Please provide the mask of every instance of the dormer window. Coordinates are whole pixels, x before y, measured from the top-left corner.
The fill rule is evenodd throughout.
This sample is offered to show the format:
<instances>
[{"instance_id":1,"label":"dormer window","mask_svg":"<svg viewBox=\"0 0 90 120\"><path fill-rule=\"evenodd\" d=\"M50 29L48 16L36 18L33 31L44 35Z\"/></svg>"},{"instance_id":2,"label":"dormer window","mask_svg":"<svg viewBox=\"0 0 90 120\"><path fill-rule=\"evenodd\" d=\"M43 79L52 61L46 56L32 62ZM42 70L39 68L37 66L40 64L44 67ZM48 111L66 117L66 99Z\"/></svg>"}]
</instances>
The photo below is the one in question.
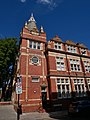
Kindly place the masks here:
<instances>
[{"instance_id":1,"label":"dormer window","mask_svg":"<svg viewBox=\"0 0 90 120\"><path fill-rule=\"evenodd\" d=\"M62 49L61 44L62 43L56 42L54 44L54 48L57 50L61 50Z\"/></svg>"},{"instance_id":2,"label":"dormer window","mask_svg":"<svg viewBox=\"0 0 90 120\"><path fill-rule=\"evenodd\" d=\"M68 52L76 53L76 47L75 46L67 45L67 48Z\"/></svg>"},{"instance_id":3,"label":"dormer window","mask_svg":"<svg viewBox=\"0 0 90 120\"><path fill-rule=\"evenodd\" d=\"M80 48L81 53L82 55L86 55L86 49L82 48Z\"/></svg>"}]
</instances>

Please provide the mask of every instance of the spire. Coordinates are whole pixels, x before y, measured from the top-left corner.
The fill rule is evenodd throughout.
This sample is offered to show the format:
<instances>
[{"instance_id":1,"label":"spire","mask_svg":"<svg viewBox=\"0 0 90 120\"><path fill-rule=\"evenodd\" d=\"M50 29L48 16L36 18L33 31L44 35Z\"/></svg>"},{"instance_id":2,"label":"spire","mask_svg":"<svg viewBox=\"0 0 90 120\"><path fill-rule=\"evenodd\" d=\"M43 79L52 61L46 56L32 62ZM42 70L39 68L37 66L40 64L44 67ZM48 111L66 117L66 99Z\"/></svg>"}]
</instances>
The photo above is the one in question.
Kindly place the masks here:
<instances>
[{"instance_id":1,"label":"spire","mask_svg":"<svg viewBox=\"0 0 90 120\"><path fill-rule=\"evenodd\" d=\"M29 18L28 22L35 22L36 24L36 22L33 16L33 14L32 12L30 19Z\"/></svg>"},{"instance_id":2,"label":"spire","mask_svg":"<svg viewBox=\"0 0 90 120\"><path fill-rule=\"evenodd\" d=\"M27 25L30 32L32 31L37 33L38 31L36 24L36 22L34 18L33 14L32 12L30 19L28 21Z\"/></svg>"}]
</instances>

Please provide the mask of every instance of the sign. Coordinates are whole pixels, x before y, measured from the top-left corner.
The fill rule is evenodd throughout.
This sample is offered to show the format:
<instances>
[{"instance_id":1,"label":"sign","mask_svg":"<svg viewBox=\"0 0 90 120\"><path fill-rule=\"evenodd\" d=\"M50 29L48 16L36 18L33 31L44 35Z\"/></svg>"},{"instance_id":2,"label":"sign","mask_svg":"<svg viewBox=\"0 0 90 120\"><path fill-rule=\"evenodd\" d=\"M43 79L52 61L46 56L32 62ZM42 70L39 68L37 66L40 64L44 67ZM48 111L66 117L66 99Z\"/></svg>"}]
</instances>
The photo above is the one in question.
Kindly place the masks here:
<instances>
[{"instance_id":1,"label":"sign","mask_svg":"<svg viewBox=\"0 0 90 120\"><path fill-rule=\"evenodd\" d=\"M21 94L22 92L22 77L20 76L21 77L17 77L16 88L16 94Z\"/></svg>"}]
</instances>

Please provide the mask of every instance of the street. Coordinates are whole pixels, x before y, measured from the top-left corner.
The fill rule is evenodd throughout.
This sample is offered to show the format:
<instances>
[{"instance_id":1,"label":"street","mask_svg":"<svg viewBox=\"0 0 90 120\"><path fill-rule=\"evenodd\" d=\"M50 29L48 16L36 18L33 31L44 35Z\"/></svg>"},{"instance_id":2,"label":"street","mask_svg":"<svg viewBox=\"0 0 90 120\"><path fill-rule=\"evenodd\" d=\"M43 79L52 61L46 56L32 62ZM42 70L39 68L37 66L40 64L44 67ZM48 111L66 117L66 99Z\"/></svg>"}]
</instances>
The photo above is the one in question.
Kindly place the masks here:
<instances>
[{"instance_id":1,"label":"street","mask_svg":"<svg viewBox=\"0 0 90 120\"><path fill-rule=\"evenodd\" d=\"M90 119L89 115L85 116L81 115L82 116L72 116L72 117L67 115L67 111L62 112L61 110L60 112L56 112L46 113L42 113L34 112L28 113L24 113L20 116L20 120L89 120ZM0 120L17 120L17 115L15 111L14 110L12 105L1 105L0 108Z\"/></svg>"}]
</instances>

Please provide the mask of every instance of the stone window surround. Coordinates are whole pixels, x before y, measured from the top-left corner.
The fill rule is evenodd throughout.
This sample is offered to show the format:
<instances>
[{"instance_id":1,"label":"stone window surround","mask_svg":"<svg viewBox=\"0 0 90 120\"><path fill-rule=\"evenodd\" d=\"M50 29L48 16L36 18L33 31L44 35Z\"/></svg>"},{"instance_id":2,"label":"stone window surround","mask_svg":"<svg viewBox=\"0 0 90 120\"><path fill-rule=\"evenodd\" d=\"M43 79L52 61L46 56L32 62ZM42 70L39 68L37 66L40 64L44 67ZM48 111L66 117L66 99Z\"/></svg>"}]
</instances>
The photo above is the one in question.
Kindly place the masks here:
<instances>
[{"instance_id":1,"label":"stone window surround","mask_svg":"<svg viewBox=\"0 0 90 120\"><path fill-rule=\"evenodd\" d=\"M62 57L56 57L56 64L57 70L61 71L65 71L65 67L64 58Z\"/></svg>"},{"instance_id":2,"label":"stone window surround","mask_svg":"<svg viewBox=\"0 0 90 120\"><path fill-rule=\"evenodd\" d=\"M56 80L57 88L58 97L57 95L58 99L65 98L70 98L71 97L70 92L71 94L71 87L69 78L59 77L61 78L57 78ZM60 91L59 92L59 90L60 90ZM60 96L59 97L59 95L60 95Z\"/></svg>"}]
</instances>

